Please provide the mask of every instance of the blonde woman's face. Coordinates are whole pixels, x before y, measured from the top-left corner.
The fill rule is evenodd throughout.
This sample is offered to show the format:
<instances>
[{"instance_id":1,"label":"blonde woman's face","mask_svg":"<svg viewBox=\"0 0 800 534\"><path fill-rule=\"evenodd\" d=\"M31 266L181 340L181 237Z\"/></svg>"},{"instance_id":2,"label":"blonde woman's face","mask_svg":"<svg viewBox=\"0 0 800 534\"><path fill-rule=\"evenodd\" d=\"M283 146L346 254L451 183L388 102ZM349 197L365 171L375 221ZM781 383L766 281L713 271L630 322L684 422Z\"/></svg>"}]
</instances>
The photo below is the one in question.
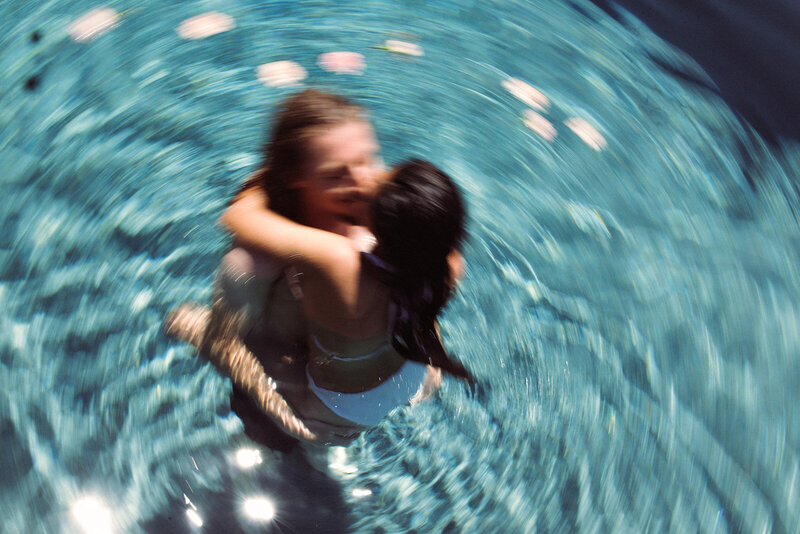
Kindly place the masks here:
<instances>
[{"instance_id":1,"label":"blonde woman's face","mask_svg":"<svg viewBox=\"0 0 800 534\"><path fill-rule=\"evenodd\" d=\"M310 157L305 175L299 184L304 190L302 201L306 212L310 218L309 223L328 218L341 218L362 219L366 214L368 204L385 172L378 154L379 148L373 129L368 122L359 120L346 122L336 126L310 139Z\"/></svg>"}]
</instances>

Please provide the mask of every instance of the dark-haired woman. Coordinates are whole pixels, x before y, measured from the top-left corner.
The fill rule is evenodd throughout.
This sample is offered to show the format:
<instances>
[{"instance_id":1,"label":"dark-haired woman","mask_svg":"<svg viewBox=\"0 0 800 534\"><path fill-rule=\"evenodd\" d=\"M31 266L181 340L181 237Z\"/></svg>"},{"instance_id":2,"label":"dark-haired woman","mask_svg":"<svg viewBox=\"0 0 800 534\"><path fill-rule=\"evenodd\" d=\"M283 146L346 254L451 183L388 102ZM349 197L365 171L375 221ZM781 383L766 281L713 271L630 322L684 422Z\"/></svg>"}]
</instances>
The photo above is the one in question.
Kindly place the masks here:
<instances>
[{"instance_id":1,"label":"dark-haired woman","mask_svg":"<svg viewBox=\"0 0 800 534\"><path fill-rule=\"evenodd\" d=\"M290 281L295 295L300 298L307 327L309 358L306 368L308 388L286 394L290 404L305 419L357 430L374 425L396 406L408 403L423 392L428 365L460 378L470 379L468 372L445 353L436 330L436 317L447 302L454 283L453 265L459 264L459 245L464 233L464 206L458 189L447 175L427 162L415 160L395 168L387 182L380 187L370 206L370 226L378 245L372 253L361 252L344 236L302 225L243 201L230 208L221 220L242 243L254 247L287 267L292 274Z\"/></svg>"}]
</instances>

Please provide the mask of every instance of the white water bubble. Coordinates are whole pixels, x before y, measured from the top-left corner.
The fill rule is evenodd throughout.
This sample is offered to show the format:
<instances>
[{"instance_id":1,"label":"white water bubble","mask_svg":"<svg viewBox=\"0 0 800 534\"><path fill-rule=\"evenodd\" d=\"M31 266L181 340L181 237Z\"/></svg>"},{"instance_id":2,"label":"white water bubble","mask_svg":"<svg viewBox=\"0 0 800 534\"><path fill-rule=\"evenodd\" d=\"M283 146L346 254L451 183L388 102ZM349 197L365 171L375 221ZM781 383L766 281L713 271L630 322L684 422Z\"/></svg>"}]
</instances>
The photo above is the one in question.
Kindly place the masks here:
<instances>
[{"instance_id":1,"label":"white water bubble","mask_svg":"<svg viewBox=\"0 0 800 534\"><path fill-rule=\"evenodd\" d=\"M68 31L69 35L74 41L82 43L88 43L117 26L119 17L115 9L104 7L91 10L73 21L69 26Z\"/></svg>"},{"instance_id":2,"label":"white water bubble","mask_svg":"<svg viewBox=\"0 0 800 534\"><path fill-rule=\"evenodd\" d=\"M22 323L14 323L11 328L12 332L11 340L14 348L18 350L22 350L25 346L28 335L30 329L30 325Z\"/></svg>"},{"instance_id":3,"label":"white water bubble","mask_svg":"<svg viewBox=\"0 0 800 534\"><path fill-rule=\"evenodd\" d=\"M384 44L386 50L396 53L414 56L424 56L424 51L420 45L404 41L396 40L386 40Z\"/></svg>"},{"instance_id":4,"label":"white water bubble","mask_svg":"<svg viewBox=\"0 0 800 534\"><path fill-rule=\"evenodd\" d=\"M141 311L146 308L152 299L152 292L149 290L145 290L138 293L134 298L131 303L131 311L135 313Z\"/></svg>"},{"instance_id":5,"label":"white water bubble","mask_svg":"<svg viewBox=\"0 0 800 534\"><path fill-rule=\"evenodd\" d=\"M318 57L318 64L323 70L338 74L353 74L358 75L362 74L366 67L363 55L357 52L339 51L320 54Z\"/></svg>"},{"instance_id":6,"label":"white water bubble","mask_svg":"<svg viewBox=\"0 0 800 534\"><path fill-rule=\"evenodd\" d=\"M221 13L212 11L192 17L181 22L176 31L181 38L189 40L194 40L203 39L235 28L235 22L231 16Z\"/></svg>"},{"instance_id":7,"label":"white water bubble","mask_svg":"<svg viewBox=\"0 0 800 534\"><path fill-rule=\"evenodd\" d=\"M295 86L307 76L306 70L296 62L285 60L259 65L257 68L257 76L260 82L269 87L283 88Z\"/></svg>"},{"instance_id":8,"label":"white water bubble","mask_svg":"<svg viewBox=\"0 0 800 534\"><path fill-rule=\"evenodd\" d=\"M275 509L272 501L264 497L253 497L245 500L243 506L245 515L251 519L262 522L271 521L275 516Z\"/></svg>"},{"instance_id":9,"label":"white water bubble","mask_svg":"<svg viewBox=\"0 0 800 534\"><path fill-rule=\"evenodd\" d=\"M526 126L547 141L552 142L557 135L557 131L550 121L549 121L541 115L532 110L528 109L523 112L523 121Z\"/></svg>"},{"instance_id":10,"label":"white water bubble","mask_svg":"<svg viewBox=\"0 0 800 534\"><path fill-rule=\"evenodd\" d=\"M112 517L110 508L99 498L92 496L86 496L73 503L71 510L72 515L85 534L108 534L113 532L112 525Z\"/></svg>"},{"instance_id":11,"label":"white water bubble","mask_svg":"<svg viewBox=\"0 0 800 534\"><path fill-rule=\"evenodd\" d=\"M526 82L517 78L512 78L505 80L501 83L502 87L518 99L533 109L540 111L546 111L550 105L550 101L548 97L538 89Z\"/></svg>"},{"instance_id":12,"label":"white water bubble","mask_svg":"<svg viewBox=\"0 0 800 534\"><path fill-rule=\"evenodd\" d=\"M598 151L604 150L607 146L607 142L604 136L592 125L584 119L576 117L572 117L564 121L564 124L593 150Z\"/></svg>"},{"instance_id":13,"label":"white water bubble","mask_svg":"<svg viewBox=\"0 0 800 534\"><path fill-rule=\"evenodd\" d=\"M241 448L236 453L236 462L239 467L246 469L251 468L262 463L262 457L260 451L256 449Z\"/></svg>"},{"instance_id":14,"label":"white water bubble","mask_svg":"<svg viewBox=\"0 0 800 534\"><path fill-rule=\"evenodd\" d=\"M187 509L186 512L187 517L191 523L198 527L202 527L204 523L202 518L196 510L192 509Z\"/></svg>"}]
</instances>

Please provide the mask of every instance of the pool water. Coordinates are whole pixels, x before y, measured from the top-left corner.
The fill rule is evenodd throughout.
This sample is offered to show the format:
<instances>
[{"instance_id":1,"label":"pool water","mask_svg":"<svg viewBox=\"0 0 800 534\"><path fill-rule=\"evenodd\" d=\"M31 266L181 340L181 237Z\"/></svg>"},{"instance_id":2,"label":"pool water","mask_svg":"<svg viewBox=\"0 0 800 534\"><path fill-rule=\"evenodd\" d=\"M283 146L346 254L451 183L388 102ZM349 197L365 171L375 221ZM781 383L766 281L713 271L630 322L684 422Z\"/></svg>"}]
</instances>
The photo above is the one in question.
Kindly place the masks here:
<instances>
[{"instance_id":1,"label":"pool water","mask_svg":"<svg viewBox=\"0 0 800 534\"><path fill-rule=\"evenodd\" d=\"M0 532L717 532L800 533L800 327L799 145L795 142L768 143L730 110L700 67L631 18L624 26L589 1L409 2L195 0L179 2L109 0L104 6L66 0L2 3L0 124L3 202L0 238ZM397 411L346 449L276 452L249 441L227 402L231 386L183 345L166 338L160 329L165 312L184 300L208 301L213 273L229 240L214 223L240 182L257 166L268 113L280 99L309 84L349 95L370 108L387 162L413 156L431 159L455 177L468 199L470 219L466 278L441 323L447 346L480 380L474 391L448 380L434 402ZM176 31L187 18L210 12L221 13L225 32L186 40ZM362 72L336 74L319 66L318 55L336 50L362 54ZM283 77L263 77L257 67L283 60ZM96 7L93 31L74 24ZM401 51L387 39L416 45Z\"/></svg>"}]
</instances>

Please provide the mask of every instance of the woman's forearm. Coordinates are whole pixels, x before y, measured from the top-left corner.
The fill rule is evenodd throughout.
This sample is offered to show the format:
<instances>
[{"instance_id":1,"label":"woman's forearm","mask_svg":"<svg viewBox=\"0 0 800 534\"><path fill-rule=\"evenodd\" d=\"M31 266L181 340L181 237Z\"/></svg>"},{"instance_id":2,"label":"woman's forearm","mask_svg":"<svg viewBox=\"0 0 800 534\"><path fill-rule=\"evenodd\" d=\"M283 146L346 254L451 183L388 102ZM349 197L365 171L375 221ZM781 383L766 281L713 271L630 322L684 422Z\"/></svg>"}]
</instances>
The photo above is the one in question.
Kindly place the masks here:
<instances>
[{"instance_id":1,"label":"woman's forearm","mask_svg":"<svg viewBox=\"0 0 800 534\"><path fill-rule=\"evenodd\" d=\"M243 194L232 203L219 219L220 224L235 235L237 242L256 249L266 255L283 262L294 262L326 270L341 262L342 256L352 255L354 250L348 239L339 235L299 224L266 208L264 192Z\"/></svg>"}]
</instances>

